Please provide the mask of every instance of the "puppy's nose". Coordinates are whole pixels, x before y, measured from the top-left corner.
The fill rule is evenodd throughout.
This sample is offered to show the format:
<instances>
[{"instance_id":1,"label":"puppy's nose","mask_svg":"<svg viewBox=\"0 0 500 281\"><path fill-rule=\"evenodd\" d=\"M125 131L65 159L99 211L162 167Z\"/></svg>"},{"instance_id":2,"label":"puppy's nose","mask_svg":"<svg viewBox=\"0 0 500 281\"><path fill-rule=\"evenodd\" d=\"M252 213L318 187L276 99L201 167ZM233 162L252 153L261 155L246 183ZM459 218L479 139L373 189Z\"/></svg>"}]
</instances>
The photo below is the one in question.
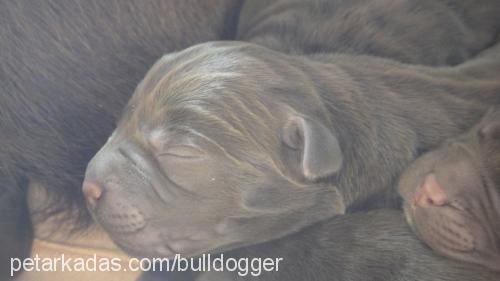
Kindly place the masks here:
<instances>
[{"instance_id":1,"label":"puppy's nose","mask_svg":"<svg viewBox=\"0 0 500 281\"><path fill-rule=\"evenodd\" d=\"M434 174L430 174L426 176L423 184L417 192L415 196L415 204L423 208L431 207L432 206L436 207L446 205L447 197L442 187L438 182Z\"/></svg>"},{"instance_id":2,"label":"puppy's nose","mask_svg":"<svg viewBox=\"0 0 500 281\"><path fill-rule=\"evenodd\" d=\"M93 182L84 182L82 187L84 195L89 205L93 208L95 208L99 199L101 198L103 191L102 187L97 184Z\"/></svg>"}]
</instances>

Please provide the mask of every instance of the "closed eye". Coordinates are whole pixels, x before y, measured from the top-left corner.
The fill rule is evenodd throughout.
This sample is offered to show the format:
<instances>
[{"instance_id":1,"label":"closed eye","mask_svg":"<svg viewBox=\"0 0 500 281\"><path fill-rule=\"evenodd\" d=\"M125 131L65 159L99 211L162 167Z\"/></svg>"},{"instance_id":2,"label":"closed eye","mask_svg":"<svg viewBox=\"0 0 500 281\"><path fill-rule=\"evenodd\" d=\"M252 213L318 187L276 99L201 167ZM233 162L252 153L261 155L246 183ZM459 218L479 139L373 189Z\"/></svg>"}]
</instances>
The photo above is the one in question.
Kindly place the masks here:
<instances>
[{"instance_id":1,"label":"closed eye","mask_svg":"<svg viewBox=\"0 0 500 281\"><path fill-rule=\"evenodd\" d=\"M170 156L179 158L190 159L195 159L203 157L205 154L202 150L197 147L189 145L177 145L179 146L175 146L169 147L164 151L157 155L160 157L163 156Z\"/></svg>"}]
</instances>

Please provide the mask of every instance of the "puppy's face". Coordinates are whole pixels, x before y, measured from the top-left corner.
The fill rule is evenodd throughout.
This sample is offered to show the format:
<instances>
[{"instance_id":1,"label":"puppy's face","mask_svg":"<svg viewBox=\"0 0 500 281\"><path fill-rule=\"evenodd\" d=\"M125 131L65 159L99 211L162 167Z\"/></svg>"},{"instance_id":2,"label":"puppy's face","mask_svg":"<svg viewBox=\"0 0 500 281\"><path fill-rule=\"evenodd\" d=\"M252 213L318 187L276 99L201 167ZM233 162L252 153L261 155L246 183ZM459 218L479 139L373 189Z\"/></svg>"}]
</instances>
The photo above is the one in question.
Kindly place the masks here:
<instances>
[{"instance_id":1,"label":"puppy's face","mask_svg":"<svg viewBox=\"0 0 500 281\"><path fill-rule=\"evenodd\" d=\"M300 80L287 79L286 71L293 76L302 77L295 68L288 66L286 61L269 54L275 61L259 57L271 51L253 45L240 43L208 43L162 58L150 71L138 87L113 135L88 165L84 186L90 210L98 222L108 231L115 242L132 255L170 257L177 253L188 256L221 251L278 238L319 220L344 212L343 201L336 188L323 179L337 173L342 165L342 155L334 133L326 126L324 116L300 111L301 105L314 110L318 107L317 100L308 97L308 90Z\"/></svg>"},{"instance_id":2,"label":"puppy's face","mask_svg":"<svg viewBox=\"0 0 500 281\"><path fill-rule=\"evenodd\" d=\"M500 109L487 114L481 122L468 133L455 140L447 142L442 147L423 156L410 166L400 180L399 191L405 202L405 212L409 222L418 236L432 248L443 255L464 261L482 264L495 270L500 270Z\"/></svg>"}]
</instances>

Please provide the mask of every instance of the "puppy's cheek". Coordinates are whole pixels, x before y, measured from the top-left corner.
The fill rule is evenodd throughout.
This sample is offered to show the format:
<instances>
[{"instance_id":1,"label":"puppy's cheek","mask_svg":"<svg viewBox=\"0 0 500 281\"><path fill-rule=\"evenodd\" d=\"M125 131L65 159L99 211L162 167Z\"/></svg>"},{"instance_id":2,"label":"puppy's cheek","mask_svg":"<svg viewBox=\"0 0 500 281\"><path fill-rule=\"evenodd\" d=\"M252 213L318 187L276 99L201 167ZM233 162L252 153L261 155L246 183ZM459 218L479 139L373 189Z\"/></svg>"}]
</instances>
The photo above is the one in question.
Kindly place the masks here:
<instances>
[{"instance_id":1,"label":"puppy's cheek","mask_svg":"<svg viewBox=\"0 0 500 281\"><path fill-rule=\"evenodd\" d=\"M417 214L414 219L414 222L417 235L428 245L436 251L444 255L453 257L460 256L475 250L477 237L474 232L473 228L479 226L472 223L470 218L452 208L443 208L435 207L424 209L418 208L415 213Z\"/></svg>"}]
</instances>

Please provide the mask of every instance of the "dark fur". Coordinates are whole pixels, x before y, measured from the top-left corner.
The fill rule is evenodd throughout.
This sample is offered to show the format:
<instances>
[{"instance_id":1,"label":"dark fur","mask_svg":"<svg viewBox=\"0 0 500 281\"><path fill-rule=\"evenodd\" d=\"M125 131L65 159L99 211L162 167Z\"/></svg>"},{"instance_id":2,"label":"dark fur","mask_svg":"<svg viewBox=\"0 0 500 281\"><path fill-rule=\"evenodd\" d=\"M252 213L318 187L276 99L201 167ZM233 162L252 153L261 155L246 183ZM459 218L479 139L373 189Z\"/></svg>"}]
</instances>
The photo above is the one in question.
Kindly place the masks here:
<instances>
[{"instance_id":1,"label":"dark fur","mask_svg":"<svg viewBox=\"0 0 500 281\"><path fill-rule=\"evenodd\" d=\"M379 210L366 213L348 214L319 223L281 239L224 253L224 258L283 258L278 271L264 272L259 276L240 276L234 272L207 272L198 277L197 281L230 281L243 280L266 281L301 280L358 281L391 281L395 280L416 281L492 281L500 279L500 274L488 271L479 266L457 262L438 256L416 238L406 224L402 212L394 210ZM145 274L140 281L153 281L170 280L174 281L193 280L191 274L172 272L168 280L161 272Z\"/></svg>"},{"instance_id":2,"label":"dark fur","mask_svg":"<svg viewBox=\"0 0 500 281\"><path fill-rule=\"evenodd\" d=\"M7 258L25 255L29 247L30 226L25 203L26 187L34 181L47 187L52 200L47 215L74 208L77 212L75 223L87 224L88 219L80 188L87 162L104 142L114 128L116 119L133 91L135 86L152 62L164 53L184 48L192 44L209 40L229 38L233 37L236 17L241 1L226 0L200 1L192 0L184 1L59 1L1 0L0 5L0 233L0 280L9 272L5 267Z\"/></svg>"},{"instance_id":3,"label":"dark fur","mask_svg":"<svg viewBox=\"0 0 500 281\"><path fill-rule=\"evenodd\" d=\"M225 258L232 257L284 258L278 271L264 272L258 277L247 276L243 278L236 273L226 274L210 273L199 279L205 281L252 280L265 281L304 280L352 281L391 281L395 280L414 281L497 281L500 275L483 269L482 267L453 261L436 255L416 238L405 224L404 216L399 211L391 210L378 210L366 213L350 214L336 217L308 228L302 231L282 239L247 248L234 252L225 253Z\"/></svg>"},{"instance_id":4,"label":"dark fur","mask_svg":"<svg viewBox=\"0 0 500 281\"><path fill-rule=\"evenodd\" d=\"M462 62L493 43L500 25L495 19L500 7L498 1L485 1L487 8L474 9L433 1L417 2L401 1L408 8L396 10L398 23L381 28L376 33L383 38L385 33L394 34L394 26L412 18L412 27L424 23L425 30L409 28L408 33L396 31L394 39L385 41L367 32L352 39L327 41L345 32L334 27L347 25L349 31L357 31L361 22L338 19L330 14L336 11L349 15L353 4L366 16L370 15L364 4L376 2L344 1L330 7L324 1L278 2L274 5L293 8L295 12L270 9L269 18L263 10L244 7L239 38L252 42L219 42L202 44L163 58L152 68L138 87L113 135L88 166L86 180L100 196L91 198L93 213L115 241L131 254L149 256L161 255L171 257L174 250L187 255L228 250L248 246L278 238L344 211L371 207L372 202L388 206L395 197L393 185L400 172L421 153L435 147L446 138L457 135L479 120L490 104L500 104L500 45L478 57L458 66L437 68L413 65L423 63L439 65ZM392 277L396 280L454 278L492 280L494 275L474 266L442 261L441 266L422 269L422 264L441 263L432 253L410 256L427 250L417 245L405 254L407 259L424 259L420 265L409 261L406 268L386 267L375 258L368 256L369 269L359 273ZM413 242L389 243L385 246L392 266L401 258L395 255L407 243L419 243L413 238L408 238ZM345 280L356 280L357 269L343 263L338 272L346 274ZM301 280L299 270L307 270L297 266L287 270L290 280ZM388 226L409 233L400 218ZM332 48L310 47L311 36ZM347 238L350 215L344 228L338 225L343 240ZM394 10L385 9L387 1L381 1L383 9L375 10L389 17ZM312 280L331 280L331 273L311 276ZM324 265L311 258L310 267L319 272ZM369 231L360 220L353 223L363 233ZM302 251L315 251L305 238ZM372 227L397 241L399 236L390 237L382 226ZM331 230L324 230L322 240L332 239ZM328 27L325 35L318 31L323 20ZM359 243L377 243L360 239L352 242L353 248ZM406 64L382 57L394 58L415 64ZM455 39L441 41L443 33ZM335 255L326 257L324 262L335 261ZM136 217L132 220L112 219L115 217ZM305 161L306 150L314 161ZM211 230L222 225L222 234ZM212 184L208 175L220 180ZM434 14L435 8L448 16ZM463 275L462 266L471 272ZM295 28L295 22L305 29ZM427 37L433 47L427 47ZM259 3L248 1L249 6Z\"/></svg>"},{"instance_id":5,"label":"dark fur","mask_svg":"<svg viewBox=\"0 0 500 281\"><path fill-rule=\"evenodd\" d=\"M455 1L445 0L378 0L374 1L358 0L255 0L246 2L240 17L238 39L251 42L286 53L297 54L339 53L348 54L364 54L394 59L403 63L434 65L456 65L475 55L486 47L493 44L500 27L498 16L500 5L497 1L485 0L478 1L464 0Z\"/></svg>"}]
</instances>

